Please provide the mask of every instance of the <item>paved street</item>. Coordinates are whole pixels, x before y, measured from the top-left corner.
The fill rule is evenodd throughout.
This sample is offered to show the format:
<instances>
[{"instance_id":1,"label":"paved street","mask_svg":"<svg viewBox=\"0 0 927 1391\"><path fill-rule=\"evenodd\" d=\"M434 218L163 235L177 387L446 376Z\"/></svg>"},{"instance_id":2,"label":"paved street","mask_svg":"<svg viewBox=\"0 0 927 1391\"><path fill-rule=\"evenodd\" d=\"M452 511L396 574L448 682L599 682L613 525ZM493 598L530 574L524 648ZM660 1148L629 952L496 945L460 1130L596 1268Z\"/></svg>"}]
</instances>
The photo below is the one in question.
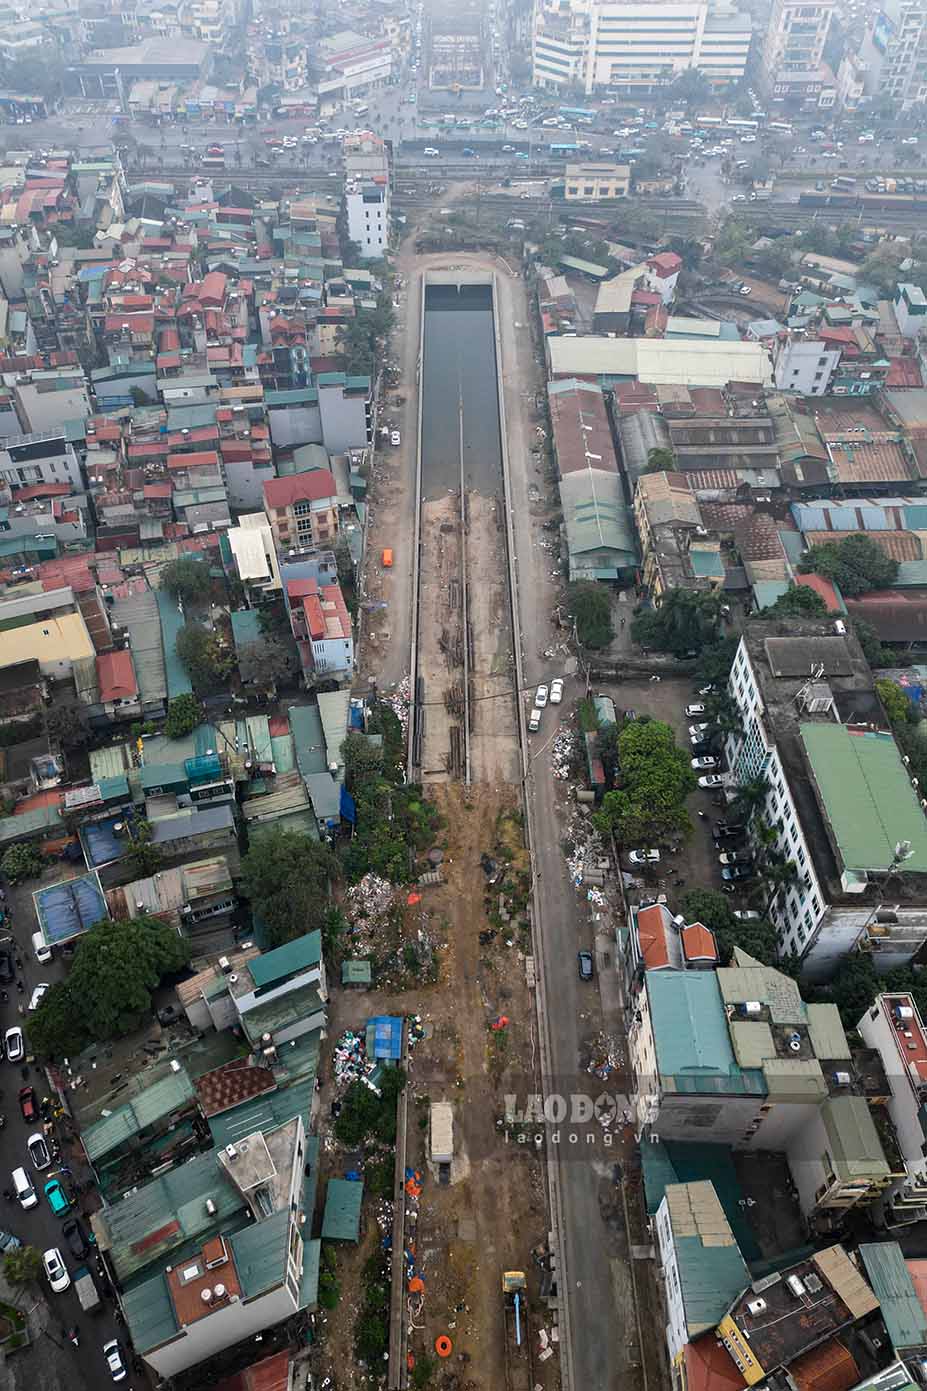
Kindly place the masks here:
<instances>
[{"instance_id":1,"label":"paved street","mask_svg":"<svg viewBox=\"0 0 927 1391\"><path fill-rule=\"evenodd\" d=\"M18 1104L18 1092L23 1085L33 1085L40 1100L45 1093L42 1071L33 1065L25 1076L23 1067L0 1062L2 1108L7 1122L0 1133L0 1188L9 1188L11 1171L18 1166L26 1167L40 1194L39 1206L25 1212L16 1201L0 1201L0 1226L15 1233L24 1242L41 1250L58 1246L72 1276L79 1263L69 1254L61 1234L63 1218L54 1216L40 1188L52 1177L60 1176L66 1185L85 1174L75 1159L69 1165L72 1175L62 1175L57 1164L39 1174L30 1168L25 1140L40 1125L23 1121ZM37 1289L23 1292L18 1303L28 1309L37 1299L47 1302L52 1315L45 1336L55 1339L71 1369L68 1384L75 1390L97 1391L110 1381L101 1352L102 1344L120 1333L112 1315L114 1304L107 1300L95 1314L84 1315L73 1287L59 1294L52 1293L43 1277ZM20 975L26 987L21 997L13 986L8 1002L0 1002L0 1027L4 1031L20 1020L16 1005L29 999L32 990L40 981L57 979L65 970L60 961L41 967L28 949L31 919L14 907L28 899L35 882L9 894L14 905L13 947L24 965ZM76 1324L80 1331L80 1346L75 1349L62 1334ZM69 1215L79 1215L89 1234L89 1222L81 1215L79 1202ZM23 1359L38 1357L39 1353L24 1352Z\"/></svg>"}]
</instances>

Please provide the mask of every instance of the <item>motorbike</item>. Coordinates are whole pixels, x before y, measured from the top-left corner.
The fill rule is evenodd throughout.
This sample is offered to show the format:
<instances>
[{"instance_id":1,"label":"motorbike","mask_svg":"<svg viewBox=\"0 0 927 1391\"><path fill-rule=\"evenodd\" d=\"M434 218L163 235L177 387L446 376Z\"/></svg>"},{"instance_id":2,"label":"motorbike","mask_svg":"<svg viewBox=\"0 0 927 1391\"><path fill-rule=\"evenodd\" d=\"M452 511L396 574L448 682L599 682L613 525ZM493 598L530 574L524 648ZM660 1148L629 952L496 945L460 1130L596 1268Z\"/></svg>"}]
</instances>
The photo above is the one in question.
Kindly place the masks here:
<instances>
[{"instance_id":1,"label":"motorbike","mask_svg":"<svg viewBox=\"0 0 927 1391\"><path fill-rule=\"evenodd\" d=\"M67 1336L70 1342L76 1347L78 1347L80 1343L79 1329L75 1326L68 1331Z\"/></svg>"}]
</instances>

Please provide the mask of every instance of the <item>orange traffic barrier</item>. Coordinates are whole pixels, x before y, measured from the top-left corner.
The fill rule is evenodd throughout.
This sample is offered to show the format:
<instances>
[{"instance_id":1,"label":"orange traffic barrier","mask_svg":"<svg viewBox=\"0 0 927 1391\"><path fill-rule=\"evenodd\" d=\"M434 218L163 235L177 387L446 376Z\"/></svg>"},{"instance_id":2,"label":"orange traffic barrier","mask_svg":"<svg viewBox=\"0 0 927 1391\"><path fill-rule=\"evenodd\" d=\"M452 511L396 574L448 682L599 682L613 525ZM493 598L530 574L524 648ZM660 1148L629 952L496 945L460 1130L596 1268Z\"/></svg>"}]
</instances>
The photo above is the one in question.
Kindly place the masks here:
<instances>
[{"instance_id":1,"label":"orange traffic barrier","mask_svg":"<svg viewBox=\"0 0 927 1391\"><path fill-rule=\"evenodd\" d=\"M435 1351L440 1358L445 1359L450 1356L453 1349L453 1345L450 1339L447 1335L440 1335L435 1342Z\"/></svg>"}]
</instances>

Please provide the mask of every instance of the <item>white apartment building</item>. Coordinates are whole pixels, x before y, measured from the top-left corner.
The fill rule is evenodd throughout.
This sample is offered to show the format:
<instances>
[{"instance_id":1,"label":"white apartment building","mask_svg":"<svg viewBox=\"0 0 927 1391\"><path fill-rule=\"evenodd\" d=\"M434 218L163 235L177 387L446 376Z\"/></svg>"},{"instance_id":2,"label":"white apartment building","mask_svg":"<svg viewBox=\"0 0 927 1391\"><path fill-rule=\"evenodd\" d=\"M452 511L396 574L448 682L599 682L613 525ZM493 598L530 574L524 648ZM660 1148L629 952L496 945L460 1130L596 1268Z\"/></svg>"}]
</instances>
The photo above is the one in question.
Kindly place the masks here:
<instances>
[{"instance_id":1,"label":"white apartment building","mask_svg":"<svg viewBox=\"0 0 927 1391\"><path fill-rule=\"evenodd\" d=\"M774 0L763 50L762 66L767 84L772 88L778 83L788 83L791 77L799 77L817 72L822 69L824 49L835 7L835 0L817 0L811 4L798 0Z\"/></svg>"},{"instance_id":2,"label":"white apartment building","mask_svg":"<svg viewBox=\"0 0 927 1391\"><path fill-rule=\"evenodd\" d=\"M840 361L841 354L839 349L831 350L820 340L787 334L776 339L773 350L773 365L775 385L781 390L795 392L804 395L826 395L829 389L832 375Z\"/></svg>"},{"instance_id":3,"label":"white apartment building","mask_svg":"<svg viewBox=\"0 0 927 1391\"><path fill-rule=\"evenodd\" d=\"M344 195L348 235L360 248L363 259L380 259L388 249L390 228L390 173L388 153L382 139L371 133L345 139L343 150L345 173Z\"/></svg>"},{"instance_id":4,"label":"white apartment building","mask_svg":"<svg viewBox=\"0 0 927 1391\"><path fill-rule=\"evenodd\" d=\"M927 100L927 3L923 0L886 0L874 9L858 54L866 65L865 75L866 95L871 96L889 95L904 109Z\"/></svg>"},{"instance_id":5,"label":"white apartment building","mask_svg":"<svg viewBox=\"0 0 927 1391\"><path fill-rule=\"evenodd\" d=\"M579 83L587 94L602 88L648 91L666 84L688 68L696 68L720 88L737 81L744 75L752 34L750 16L724 4L711 5L707 0L659 0L655 3L619 4L588 0L540 0L535 9L532 39L533 85L555 89Z\"/></svg>"},{"instance_id":6,"label":"white apartment building","mask_svg":"<svg viewBox=\"0 0 927 1391\"><path fill-rule=\"evenodd\" d=\"M778 833L774 851L796 869L793 880L771 895L765 911L778 928L780 952L803 958L803 977L812 981L828 981L839 963L877 923L922 925L927 893L927 822L874 692L872 676L856 639L839 621L789 624L751 623L744 629L727 688L742 717L742 730L728 735L725 754L733 785L764 779L767 796L754 815ZM897 852L906 845L903 863Z\"/></svg>"},{"instance_id":7,"label":"white apartment building","mask_svg":"<svg viewBox=\"0 0 927 1391\"><path fill-rule=\"evenodd\" d=\"M884 1194L882 1215L886 1226L906 1225L923 1219L927 1213L927 1159L924 1154L925 1140L924 1106L927 1101L927 1034L913 997L908 994L879 995L856 1027L866 1045L879 1053L889 1089L886 1106L907 1176L894 1183Z\"/></svg>"}]
</instances>

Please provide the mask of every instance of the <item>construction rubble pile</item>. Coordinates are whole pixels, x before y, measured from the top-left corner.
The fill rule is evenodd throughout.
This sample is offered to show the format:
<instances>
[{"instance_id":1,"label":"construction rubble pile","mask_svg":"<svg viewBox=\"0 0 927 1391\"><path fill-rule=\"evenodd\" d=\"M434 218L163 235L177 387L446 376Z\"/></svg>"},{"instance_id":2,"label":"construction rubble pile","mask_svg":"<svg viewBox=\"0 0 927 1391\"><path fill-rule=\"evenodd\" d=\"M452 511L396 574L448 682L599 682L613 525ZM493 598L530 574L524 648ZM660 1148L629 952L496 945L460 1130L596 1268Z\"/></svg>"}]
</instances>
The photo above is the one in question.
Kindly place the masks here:
<instances>
[{"instance_id":1,"label":"construction rubble pile","mask_svg":"<svg viewBox=\"0 0 927 1391\"><path fill-rule=\"evenodd\" d=\"M396 888L388 881L372 873L368 873L356 884L349 887L344 896L343 910L348 923L352 950L356 955L371 951L378 933L386 926L390 912L396 901Z\"/></svg>"},{"instance_id":2,"label":"construction rubble pile","mask_svg":"<svg viewBox=\"0 0 927 1391\"><path fill-rule=\"evenodd\" d=\"M579 749L576 732L565 728L560 730L553 740L551 747L551 769L553 776L561 780L568 779L579 753Z\"/></svg>"}]
</instances>

